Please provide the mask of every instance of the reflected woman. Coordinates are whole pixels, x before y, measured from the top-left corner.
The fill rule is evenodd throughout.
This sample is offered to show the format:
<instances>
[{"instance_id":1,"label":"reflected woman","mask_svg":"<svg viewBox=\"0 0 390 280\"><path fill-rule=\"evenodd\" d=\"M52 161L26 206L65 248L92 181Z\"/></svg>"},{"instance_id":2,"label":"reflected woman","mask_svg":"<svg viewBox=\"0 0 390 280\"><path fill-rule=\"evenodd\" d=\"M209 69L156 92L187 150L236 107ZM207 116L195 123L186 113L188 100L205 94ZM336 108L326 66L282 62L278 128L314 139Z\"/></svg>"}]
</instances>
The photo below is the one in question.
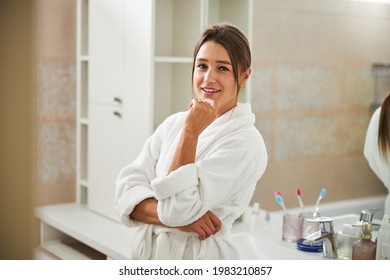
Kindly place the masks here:
<instances>
[{"instance_id":1,"label":"reflected woman","mask_svg":"<svg viewBox=\"0 0 390 280\"><path fill-rule=\"evenodd\" d=\"M192 73L192 81L194 98L190 101L188 111L174 114L167 118L148 139L136 160L122 169L118 176L116 184L115 205L122 221L126 226L138 226L134 241L132 239L132 259L239 259L238 253L230 238L230 232L233 223L248 207L257 182L265 170L267 163L267 151L262 137L254 125L255 120L250 104L238 103L238 95L244 87L251 73L251 54L247 38L237 27L229 24L217 24L205 30L195 46Z\"/></svg>"},{"instance_id":2,"label":"reflected woman","mask_svg":"<svg viewBox=\"0 0 390 280\"><path fill-rule=\"evenodd\" d=\"M366 136L364 150L364 154L372 170L383 183L389 192L390 189L390 91L383 100L381 105L374 113L369 124ZM385 214L390 215L390 195L388 195L385 204Z\"/></svg>"}]
</instances>

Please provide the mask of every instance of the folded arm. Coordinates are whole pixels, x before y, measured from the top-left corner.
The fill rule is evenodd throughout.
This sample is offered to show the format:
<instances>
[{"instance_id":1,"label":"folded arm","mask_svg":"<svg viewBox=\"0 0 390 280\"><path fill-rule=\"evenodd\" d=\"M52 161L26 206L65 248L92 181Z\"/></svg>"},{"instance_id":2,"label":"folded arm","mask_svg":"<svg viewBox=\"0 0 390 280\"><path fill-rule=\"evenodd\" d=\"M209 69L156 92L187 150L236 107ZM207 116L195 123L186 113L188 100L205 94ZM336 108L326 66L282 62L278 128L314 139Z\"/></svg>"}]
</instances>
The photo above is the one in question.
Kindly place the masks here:
<instances>
[{"instance_id":1,"label":"folded arm","mask_svg":"<svg viewBox=\"0 0 390 280\"><path fill-rule=\"evenodd\" d=\"M221 221L211 212L209 211L196 221L188 225L176 227L178 229L184 232L192 232L198 234L200 240L204 240L213 235L219 231L221 227ZM155 198L150 198L144 200L135 207L129 217L140 222L162 226L166 226L159 220L157 212L157 206L158 202Z\"/></svg>"}]
</instances>

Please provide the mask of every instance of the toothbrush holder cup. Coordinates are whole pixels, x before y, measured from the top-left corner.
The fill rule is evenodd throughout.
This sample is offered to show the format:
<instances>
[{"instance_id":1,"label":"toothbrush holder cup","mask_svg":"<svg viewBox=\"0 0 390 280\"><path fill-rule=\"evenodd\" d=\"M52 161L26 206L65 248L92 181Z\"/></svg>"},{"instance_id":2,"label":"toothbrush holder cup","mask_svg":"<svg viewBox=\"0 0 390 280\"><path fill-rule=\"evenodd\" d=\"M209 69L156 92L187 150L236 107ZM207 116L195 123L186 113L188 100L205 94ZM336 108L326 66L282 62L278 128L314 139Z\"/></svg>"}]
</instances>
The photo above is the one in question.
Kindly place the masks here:
<instances>
[{"instance_id":1,"label":"toothbrush holder cup","mask_svg":"<svg viewBox=\"0 0 390 280\"><path fill-rule=\"evenodd\" d=\"M313 212L304 212L306 213L292 214L283 214L282 238L284 241L291 242L295 242L299 239L304 238L309 235L319 230L319 223L310 222L305 219L309 218L316 218L321 216L318 212L315 217Z\"/></svg>"},{"instance_id":2,"label":"toothbrush holder cup","mask_svg":"<svg viewBox=\"0 0 390 280\"><path fill-rule=\"evenodd\" d=\"M295 242L299 239L302 238L302 232L304 219L302 215L300 214L284 214L283 217L282 234L282 238L284 241L291 242Z\"/></svg>"}]
</instances>

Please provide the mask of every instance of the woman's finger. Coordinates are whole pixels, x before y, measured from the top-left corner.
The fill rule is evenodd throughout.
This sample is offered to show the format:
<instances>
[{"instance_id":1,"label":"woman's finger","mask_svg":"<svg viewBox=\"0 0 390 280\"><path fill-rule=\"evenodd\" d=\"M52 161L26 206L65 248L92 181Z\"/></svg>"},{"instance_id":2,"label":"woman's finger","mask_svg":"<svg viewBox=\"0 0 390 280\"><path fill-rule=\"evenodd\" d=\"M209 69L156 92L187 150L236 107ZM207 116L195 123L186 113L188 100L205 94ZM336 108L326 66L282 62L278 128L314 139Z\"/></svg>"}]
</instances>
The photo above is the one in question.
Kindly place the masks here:
<instances>
[{"instance_id":1,"label":"woman's finger","mask_svg":"<svg viewBox=\"0 0 390 280\"><path fill-rule=\"evenodd\" d=\"M222 223L220 219L213 213L210 210L209 212L211 213L210 218L211 221L216 230L215 233L219 231L221 229Z\"/></svg>"}]
</instances>

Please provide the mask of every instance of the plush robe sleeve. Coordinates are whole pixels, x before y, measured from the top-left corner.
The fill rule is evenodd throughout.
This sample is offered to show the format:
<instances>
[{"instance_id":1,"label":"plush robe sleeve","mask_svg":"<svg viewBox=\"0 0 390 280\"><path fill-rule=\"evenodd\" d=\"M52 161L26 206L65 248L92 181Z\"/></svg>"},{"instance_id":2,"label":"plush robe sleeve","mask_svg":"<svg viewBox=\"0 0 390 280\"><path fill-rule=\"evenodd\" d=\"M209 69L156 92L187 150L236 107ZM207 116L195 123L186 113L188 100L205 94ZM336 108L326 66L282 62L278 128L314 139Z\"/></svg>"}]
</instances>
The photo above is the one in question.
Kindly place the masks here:
<instances>
[{"instance_id":1,"label":"plush robe sleeve","mask_svg":"<svg viewBox=\"0 0 390 280\"><path fill-rule=\"evenodd\" d=\"M151 186L155 193L158 200L158 214L159 218L165 225L172 226L180 226L189 224L197 220L208 211L227 203L233 195L239 192L247 193L247 201L253 193L256 183L263 173L267 163L267 153L263 140L260 135L252 131L246 131L246 133L241 133L233 137L229 136L226 140L221 140L209 153L205 158L194 163L185 165L165 176L160 176L151 181Z\"/></svg>"},{"instance_id":2,"label":"plush robe sleeve","mask_svg":"<svg viewBox=\"0 0 390 280\"><path fill-rule=\"evenodd\" d=\"M151 181L155 176L155 167L159 156L159 152L161 148L161 129L158 128L154 134L147 139L141 152L135 161L123 168L118 175L116 182L115 197L114 199L115 207L120 216L120 220L127 226L139 226L141 223L129 217L135 206L147 198L157 198L151 187Z\"/></svg>"}]
</instances>

